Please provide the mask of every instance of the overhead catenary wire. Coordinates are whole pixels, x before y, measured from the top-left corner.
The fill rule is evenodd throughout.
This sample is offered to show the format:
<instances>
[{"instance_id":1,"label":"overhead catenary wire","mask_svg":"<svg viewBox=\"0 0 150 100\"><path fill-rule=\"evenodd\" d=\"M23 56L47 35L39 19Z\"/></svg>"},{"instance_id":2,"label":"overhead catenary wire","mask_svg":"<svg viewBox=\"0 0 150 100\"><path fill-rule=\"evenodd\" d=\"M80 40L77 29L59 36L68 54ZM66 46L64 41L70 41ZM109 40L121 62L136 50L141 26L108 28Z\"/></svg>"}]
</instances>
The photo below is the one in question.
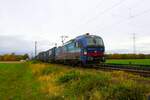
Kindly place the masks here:
<instances>
[{"instance_id":1,"label":"overhead catenary wire","mask_svg":"<svg viewBox=\"0 0 150 100\"><path fill-rule=\"evenodd\" d=\"M135 4L131 6L127 6L124 2L124 5L122 6L124 6L128 9L129 15L130 17L134 17L132 15L132 10L138 7L139 7L139 5L143 4L143 0L138 0L140 1L133 3ZM111 15L115 17L125 18L129 18L127 16L119 15L121 14L116 14L112 13Z\"/></svg>"},{"instance_id":2,"label":"overhead catenary wire","mask_svg":"<svg viewBox=\"0 0 150 100\"><path fill-rule=\"evenodd\" d=\"M128 0L120 0L121 1L115 4L112 6L104 10L105 11L99 12L99 14L97 14L97 16L95 16L94 18L88 19L88 21L82 24L80 24L80 26L79 25L77 29L80 28L80 26L84 25L84 24L88 24L96 20L98 16L101 16L104 15L105 13L107 13L112 10L113 8L117 7L120 5L124 2ZM137 5L142 4L140 2L142 1L143 2L142 0L139 0L138 2L135 2L134 6L137 6ZM125 17L120 15L115 15L119 17L122 17L124 19L125 18L125 19L130 19L128 17ZM131 13L132 7L125 6L128 8L129 11L129 13ZM135 17L135 15L134 16L132 16L132 14L130 14L130 17ZM138 16L137 14L136 16ZM147 11L144 11L147 12ZM97 8L97 7L96 7ZM75 29L76 29L76 28Z\"/></svg>"},{"instance_id":3,"label":"overhead catenary wire","mask_svg":"<svg viewBox=\"0 0 150 100\"><path fill-rule=\"evenodd\" d=\"M98 9L99 6L101 6L103 3L104 0L101 0L100 2L97 3L97 5L94 6L94 10ZM83 16L80 21L84 20L86 16L87 17L87 15ZM91 10L91 9L87 10L89 14L90 11L89 10ZM87 12L86 13L87 13Z\"/></svg>"},{"instance_id":4,"label":"overhead catenary wire","mask_svg":"<svg viewBox=\"0 0 150 100\"><path fill-rule=\"evenodd\" d=\"M135 19L140 16L144 16L143 15L150 12L150 9L147 9L143 11L133 14L132 11L132 9L134 9L138 7L139 7L140 3L141 0L138 1L140 2L135 2L137 3L133 5L136 7L132 8L134 7L126 7L129 9L127 9L129 13L129 16L119 16L122 17L122 20L117 21L114 23L112 23L112 25L105 26L98 30L102 30L111 28L116 26L124 22L129 21ZM109 12L109 9L108 11L106 9L103 11L107 11L102 13L101 11L99 14L99 16L98 15L93 18L89 19L85 24L88 24L94 21L100 16L104 15L106 12ZM133 53L136 53L136 49L134 49ZM121 4L123 3L121 2L120 2Z\"/></svg>"},{"instance_id":5,"label":"overhead catenary wire","mask_svg":"<svg viewBox=\"0 0 150 100\"><path fill-rule=\"evenodd\" d=\"M101 16L115 8L119 6L124 2L127 0L120 0L120 1L116 3L112 6L108 8L101 12L100 12L94 17L88 20L85 24L89 23L93 21L100 16Z\"/></svg>"},{"instance_id":6,"label":"overhead catenary wire","mask_svg":"<svg viewBox=\"0 0 150 100\"><path fill-rule=\"evenodd\" d=\"M113 26L105 27L100 30L102 31L103 29L107 29L105 28L109 29L109 27L112 28L115 26L116 26L126 21L137 18L138 17L150 12L150 9L146 9L148 10L145 10L141 12L128 17L128 18L122 20L117 22L116 24L113 24ZM133 33L133 54L136 54L137 53L136 46L136 35L137 34ZM143 52L145 52L144 50Z\"/></svg>"},{"instance_id":7,"label":"overhead catenary wire","mask_svg":"<svg viewBox=\"0 0 150 100\"><path fill-rule=\"evenodd\" d=\"M87 24L88 24L92 22L97 19L97 17L101 16L115 8L119 6L124 2L127 0L120 0L120 1L116 3L112 6L108 8L107 8L101 12L100 12L94 17L89 19L84 23L80 25L77 29L81 26ZM76 28L75 27L75 29L76 29Z\"/></svg>"},{"instance_id":8,"label":"overhead catenary wire","mask_svg":"<svg viewBox=\"0 0 150 100\"><path fill-rule=\"evenodd\" d=\"M112 25L114 26L111 25L104 27L100 29L101 31L107 28L108 30L110 26L111 28L120 24L124 22L138 17L143 15L144 14L148 13L149 11L150 13L150 9L146 9L148 10L145 10L141 12L128 17L123 19L124 20L118 21L117 22Z\"/></svg>"}]
</instances>

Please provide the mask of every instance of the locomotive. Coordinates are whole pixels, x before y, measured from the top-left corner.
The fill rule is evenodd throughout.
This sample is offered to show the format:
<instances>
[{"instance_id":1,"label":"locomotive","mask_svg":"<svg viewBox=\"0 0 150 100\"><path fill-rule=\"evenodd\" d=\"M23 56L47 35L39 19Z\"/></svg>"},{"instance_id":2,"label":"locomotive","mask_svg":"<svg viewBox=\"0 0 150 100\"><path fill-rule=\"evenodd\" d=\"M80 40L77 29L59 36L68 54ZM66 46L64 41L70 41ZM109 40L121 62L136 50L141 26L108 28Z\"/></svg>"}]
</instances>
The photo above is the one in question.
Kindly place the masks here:
<instances>
[{"instance_id":1,"label":"locomotive","mask_svg":"<svg viewBox=\"0 0 150 100\"><path fill-rule=\"evenodd\" d=\"M73 64L83 64L81 65L96 64L101 62L105 62L105 55L104 57L105 48L103 40L101 37L94 35L90 35L88 32L87 34L79 36L67 42L62 46L56 47L54 47L46 51L42 52L39 53L36 57L36 59L41 61L54 63L58 62L56 63Z\"/></svg>"}]
</instances>

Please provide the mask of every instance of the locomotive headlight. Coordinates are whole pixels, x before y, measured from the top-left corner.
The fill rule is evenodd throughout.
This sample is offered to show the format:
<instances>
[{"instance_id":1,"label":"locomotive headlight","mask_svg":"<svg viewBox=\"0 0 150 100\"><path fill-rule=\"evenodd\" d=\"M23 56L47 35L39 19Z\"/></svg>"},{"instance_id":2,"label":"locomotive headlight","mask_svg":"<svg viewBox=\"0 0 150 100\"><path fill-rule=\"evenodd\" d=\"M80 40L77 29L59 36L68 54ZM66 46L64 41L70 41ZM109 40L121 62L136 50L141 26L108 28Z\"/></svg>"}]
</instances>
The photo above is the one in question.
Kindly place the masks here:
<instances>
[{"instance_id":1,"label":"locomotive headlight","mask_svg":"<svg viewBox=\"0 0 150 100\"><path fill-rule=\"evenodd\" d=\"M87 55L87 51L84 51L84 55Z\"/></svg>"}]
</instances>

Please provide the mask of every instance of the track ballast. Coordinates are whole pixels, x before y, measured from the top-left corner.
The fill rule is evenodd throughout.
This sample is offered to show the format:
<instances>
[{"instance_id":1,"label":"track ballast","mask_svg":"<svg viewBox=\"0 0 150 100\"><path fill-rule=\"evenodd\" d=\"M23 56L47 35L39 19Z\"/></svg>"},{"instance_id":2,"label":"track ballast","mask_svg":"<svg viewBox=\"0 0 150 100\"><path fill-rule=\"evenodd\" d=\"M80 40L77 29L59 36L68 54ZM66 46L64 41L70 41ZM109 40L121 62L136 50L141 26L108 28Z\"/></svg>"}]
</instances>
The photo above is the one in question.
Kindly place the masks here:
<instances>
[{"instance_id":1,"label":"track ballast","mask_svg":"<svg viewBox=\"0 0 150 100\"><path fill-rule=\"evenodd\" d=\"M103 69L101 70L113 71L111 70L123 71L132 73L138 75L145 77L150 77L150 66L148 65L135 65L121 64L109 64L103 63L105 64L99 64L92 67L98 70Z\"/></svg>"}]
</instances>

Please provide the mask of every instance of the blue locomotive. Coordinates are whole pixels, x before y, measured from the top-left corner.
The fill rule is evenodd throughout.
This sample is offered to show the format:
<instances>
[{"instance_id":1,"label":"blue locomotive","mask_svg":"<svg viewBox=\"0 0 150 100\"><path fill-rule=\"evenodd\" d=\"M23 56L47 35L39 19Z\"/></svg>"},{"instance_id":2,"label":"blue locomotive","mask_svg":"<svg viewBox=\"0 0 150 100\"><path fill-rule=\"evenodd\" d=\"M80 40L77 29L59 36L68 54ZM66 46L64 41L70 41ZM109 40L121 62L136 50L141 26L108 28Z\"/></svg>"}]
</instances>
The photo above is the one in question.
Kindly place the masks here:
<instances>
[{"instance_id":1,"label":"blue locomotive","mask_svg":"<svg viewBox=\"0 0 150 100\"><path fill-rule=\"evenodd\" d=\"M44 52L40 52L36 58L36 59L47 62L57 62L69 64L80 64L80 63L84 65L91 64L99 63L101 62L105 62L104 51L105 53L105 48L103 40L101 37L94 35L90 35L88 32L87 34L79 36L65 43L63 46L55 47L51 49Z\"/></svg>"}]
</instances>

